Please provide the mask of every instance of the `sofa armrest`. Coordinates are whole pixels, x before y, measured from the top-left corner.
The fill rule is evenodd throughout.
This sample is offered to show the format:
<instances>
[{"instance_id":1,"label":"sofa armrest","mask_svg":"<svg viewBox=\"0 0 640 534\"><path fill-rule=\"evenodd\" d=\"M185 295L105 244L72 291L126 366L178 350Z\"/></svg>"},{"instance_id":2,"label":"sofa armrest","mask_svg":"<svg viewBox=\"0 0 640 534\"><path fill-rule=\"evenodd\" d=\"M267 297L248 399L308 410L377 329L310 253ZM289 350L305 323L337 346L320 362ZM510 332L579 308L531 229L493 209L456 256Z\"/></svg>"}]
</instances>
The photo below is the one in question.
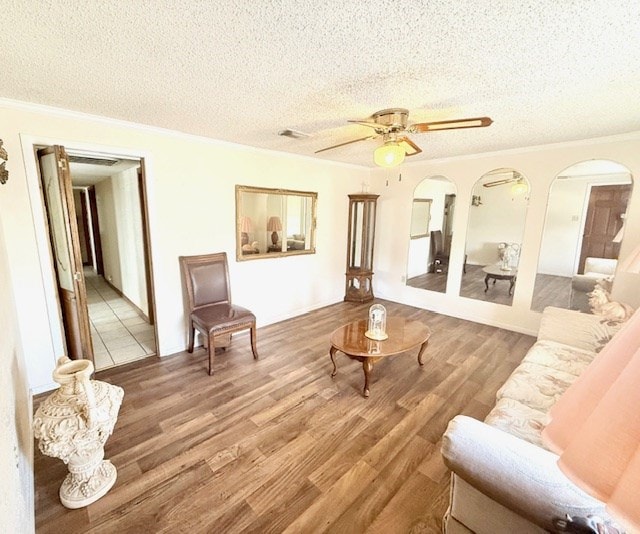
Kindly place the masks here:
<instances>
[{"instance_id":1,"label":"sofa armrest","mask_svg":"<svg viewBox=\"0 0 640 534\"><path fill-rule=\"evenodd\" d=\"M598 283L605 278L604 276L598 277L591 276L590 274L581 274L572 276L572 281L571 285L572 291L580 291L588 293L593 291L597 283Z\"/></svg>"},{"instance_id":2,"label":"sofa armrest","mask_svg":"<svg viewBox=\"0 0 640 534\"><path fill-rule=\"evenodd\" d=\"M458 415L450 422L442 442L442 452L445 463L451 470L473 487L497 502L545 529L554 531L552 519L565 517L565 514L584 516L595 514L604 519L610 519L604 508L604 504L586 494L569 480L557 466L557 455L470 417Z\"/></svg>"},{"instance_id":3,"label":"sofa armrest","mask_svg":"<svg viewBox=\"0 0 640 534\"><path fill-rule=\"evenodd\" d=\"M546 307L543 312L537 339L556 342L593 352L599 352L620 328L623 323L608 321L600 316L554 307Z\"/></svg>"}]
</instances>

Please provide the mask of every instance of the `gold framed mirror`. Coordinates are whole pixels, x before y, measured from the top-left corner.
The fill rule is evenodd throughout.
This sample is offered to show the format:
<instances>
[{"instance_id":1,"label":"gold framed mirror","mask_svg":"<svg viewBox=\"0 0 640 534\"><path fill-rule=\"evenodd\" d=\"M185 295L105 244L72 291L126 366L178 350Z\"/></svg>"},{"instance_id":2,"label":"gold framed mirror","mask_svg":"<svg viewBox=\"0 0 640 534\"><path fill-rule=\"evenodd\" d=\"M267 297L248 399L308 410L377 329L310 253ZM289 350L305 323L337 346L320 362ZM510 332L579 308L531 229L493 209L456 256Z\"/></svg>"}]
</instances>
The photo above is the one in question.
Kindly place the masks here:
<instances>
[{"instance_id":1,"label":"gold framed mirror","mask_svg":"<svg viewBox=\"0 0 640 534\"><path fill-rule=\"evenodd\" d=\"M236 259L240 261L315 253L315 241L317 198L317 193L282 189L275 189L236 185Z\"/></svg>"}]
</instances>

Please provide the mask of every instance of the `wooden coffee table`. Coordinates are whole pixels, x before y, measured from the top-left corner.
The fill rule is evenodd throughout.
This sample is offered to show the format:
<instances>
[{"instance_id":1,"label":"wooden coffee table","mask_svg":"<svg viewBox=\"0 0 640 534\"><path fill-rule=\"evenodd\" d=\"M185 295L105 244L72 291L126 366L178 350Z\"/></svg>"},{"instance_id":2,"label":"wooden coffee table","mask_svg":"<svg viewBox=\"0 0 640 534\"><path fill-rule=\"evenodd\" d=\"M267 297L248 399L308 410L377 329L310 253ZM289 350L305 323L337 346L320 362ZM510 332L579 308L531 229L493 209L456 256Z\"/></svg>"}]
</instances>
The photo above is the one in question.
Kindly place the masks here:
<instances>
[{"instance_id":1,"label":"wooden coffee table","mask_svg":"<svg viewBox=\"0 0 640 534\"><path fill-rule=\"evenodd\" d=\"M510 296L512 295L514 286L517 276L517 269L502 270L498 265L488 265L483 268L483 272L485 273L485 294L489 288L489 280L493 278L493 284L495 285L496 280L508 280L510 284L508 294Z\"/></svg>"},{"instance_id":2,"label":"wooden coffee table","mask_svg":"<svg viewBox=\"0 0 640 534\"><path fill-rule=\"evenodd\" d=\"M334 367L331 377L335 376L337 372L334 356L337 351L341 351L351 359L362 362L365 380L363 393L364 397L369 397L369 378L374 365L382 358L402 353L419 346L418 363L423 366L422 356L427 346L431 332L428 327L421 322L409 320L399 317L388 317L387 322L387 329L388 339L381 341L372 340L364 335L368 324L366 319L355 321L334 330L330 337L331 346L330 355Z\"/></svg>"}]
</instances>

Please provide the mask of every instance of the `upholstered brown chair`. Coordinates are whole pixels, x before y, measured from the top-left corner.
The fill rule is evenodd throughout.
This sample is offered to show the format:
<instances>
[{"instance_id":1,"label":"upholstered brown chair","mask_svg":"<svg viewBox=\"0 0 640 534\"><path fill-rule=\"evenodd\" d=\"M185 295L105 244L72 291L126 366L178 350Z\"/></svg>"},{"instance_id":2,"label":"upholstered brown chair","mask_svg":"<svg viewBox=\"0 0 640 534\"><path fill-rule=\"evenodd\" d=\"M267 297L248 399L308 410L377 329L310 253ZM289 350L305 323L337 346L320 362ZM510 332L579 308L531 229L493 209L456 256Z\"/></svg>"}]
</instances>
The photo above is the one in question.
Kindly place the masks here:
<instances>
[{"instance_id":1,"label":"upholstered brown chair","mask_svg":"<svg viewBox=\"0 0 640 534\"><path fill-rule=\"evenodd\" d=\"M440 273L446 273L448 269L449 257L449 253L445 250L445 246L443 236L441 230L440 230L430 232L430 245L432 261L431 272Z\"/></svg>"},{"instance_id":2,"label":"upholstered brown chair","mask_svg":"<svg viewBox=\"0 0 640 534\"><path fill-rule=\"evenodd\" d=\"M209 354L209 375L213 375L213 364L216 345L225 347L230 344L231 334L250 328L251 345L254 359L258 359L256 344L256 318L249 310L232 304L231 299L227 257L225 252L194 256L183 256L179 258L185 289L185 299L189 315L188 350L192 354L194 347L195 329L205 337Z\"/></svg>"}]
</instances>

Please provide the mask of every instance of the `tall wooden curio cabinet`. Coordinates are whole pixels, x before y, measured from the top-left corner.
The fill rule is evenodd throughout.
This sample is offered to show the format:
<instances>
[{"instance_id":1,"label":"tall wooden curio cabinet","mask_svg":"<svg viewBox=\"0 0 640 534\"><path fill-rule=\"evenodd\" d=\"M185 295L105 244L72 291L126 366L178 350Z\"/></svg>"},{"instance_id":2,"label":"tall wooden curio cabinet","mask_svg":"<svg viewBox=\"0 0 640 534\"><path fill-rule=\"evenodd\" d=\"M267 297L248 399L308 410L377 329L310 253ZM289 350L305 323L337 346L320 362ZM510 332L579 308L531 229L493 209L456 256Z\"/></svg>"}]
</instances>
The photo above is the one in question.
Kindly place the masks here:
<instances>
[{"instance_id":1,"label":"tall wooden curio cabinet","mask_svg":"<svg viewBox=\"0 0 640 534\"><path fill-rule=\"evenodd\" d=\"M373 258L375 231L376 205L379 195L365 194L350 194L349 199L349 214L347 258L345 301L360 302L367 302L374 298L372 285L373 269Z\"/></svg>"}]
</instances>

